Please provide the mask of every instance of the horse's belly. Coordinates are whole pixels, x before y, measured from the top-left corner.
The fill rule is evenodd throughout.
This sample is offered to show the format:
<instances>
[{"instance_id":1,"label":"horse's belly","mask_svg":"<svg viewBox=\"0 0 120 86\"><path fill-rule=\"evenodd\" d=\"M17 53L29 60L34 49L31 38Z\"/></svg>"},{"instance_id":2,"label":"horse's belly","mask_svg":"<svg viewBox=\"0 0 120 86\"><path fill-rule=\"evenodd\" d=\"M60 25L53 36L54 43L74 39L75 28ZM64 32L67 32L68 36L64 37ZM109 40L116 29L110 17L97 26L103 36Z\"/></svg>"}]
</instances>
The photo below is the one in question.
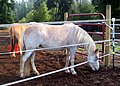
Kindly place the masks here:
<instances>
[{"instance_id":1,"label":"horse's belly","mask_svg":"<svg viewBox=\"0 0 120 86\"><path fill-rule=\"evenodd\" d=\"M48 42L41 44L41 47L47 48L58 47L59 49L59 46L67 45L67 43L66 42L62 43L56 42Z\"/></svg>"}]
</instances>

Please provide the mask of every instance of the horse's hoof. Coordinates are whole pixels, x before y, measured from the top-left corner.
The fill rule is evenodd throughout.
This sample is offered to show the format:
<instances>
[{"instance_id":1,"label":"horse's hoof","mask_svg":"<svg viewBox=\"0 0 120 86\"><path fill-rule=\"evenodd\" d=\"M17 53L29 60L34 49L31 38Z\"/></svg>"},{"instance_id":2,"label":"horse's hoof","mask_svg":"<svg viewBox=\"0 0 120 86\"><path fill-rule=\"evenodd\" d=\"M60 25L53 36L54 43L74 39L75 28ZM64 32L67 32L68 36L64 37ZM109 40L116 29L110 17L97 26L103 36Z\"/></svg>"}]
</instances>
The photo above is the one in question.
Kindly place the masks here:
<instances>
[{"instance_id":1,"label":"horse's hoof","mask_svg":"<svg viewBox=\"0 0 120 86\"><path fill-rule=\"evenodd\" d=\"M69 73L70 75L70 72L68 68L65 72L65 73Z\"/></svg>"},{"instance_id":2,"label":"horse's hoof","mask_svg":"<svg viewBox=\"0 0 120 86\"><path fill-rule=\"evenodd\" d=\"M76 75L78 74L74 71L71 71L72 75Z\"/></svg>"},{"instance_id":3,"label":"horse's hoof","mask_svg":"<svg viewBox=\"0 0 120 86\"><path fill-rule=\"evenodd\" d=\"M37 72L36 71L36 75L39 75L41 73Z\"/></svg>"},{"instance_id":4,"label":"horse's hoof","mask_svg":"<svg viewBox=\"0 0 120 86\"><path fill-rule=\"evenodd\" d=\"M21 73L20 78L24 78L26 77L22 74Z\"/></svg>"},{"instance_id":5,"label":"horse's hoof","mask_svg":"<svg viewBox=\"0 0 120 86\"><path fill-rule=\"evenodd\" d=\"M41 74L37 71L34 71L33 74L37 75Z\"/></svg>"}]
</instances>

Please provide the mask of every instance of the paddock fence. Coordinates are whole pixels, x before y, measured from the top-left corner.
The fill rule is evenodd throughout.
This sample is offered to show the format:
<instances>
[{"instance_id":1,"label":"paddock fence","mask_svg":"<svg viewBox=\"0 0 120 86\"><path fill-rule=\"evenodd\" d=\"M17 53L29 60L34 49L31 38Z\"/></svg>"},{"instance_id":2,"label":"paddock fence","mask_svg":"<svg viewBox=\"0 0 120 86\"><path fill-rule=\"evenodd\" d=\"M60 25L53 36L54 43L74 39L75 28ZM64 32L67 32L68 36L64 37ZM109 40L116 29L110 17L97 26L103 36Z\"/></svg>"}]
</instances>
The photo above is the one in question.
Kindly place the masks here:
<instances>
[{"instance_id":1,"label":"paddock fence","mask_svg":"<svg viewBox=\"0 0 120 86\"><path fill-rule=\"evenodd\" d=\"M88 63L88 61L84 61L84 62L77 64L73 66L71 66L57 70L50 72L46 73L36 76L35 76L29 78L23 79L16 81L0 85L1 86L7 86L16 84L27 81L31 80L45 76L46 76L59 72L63 71L67 69L75 67ZM115 46L115 42L118 41L120 41L120 40L114 38L114 36L116 33L114 31L115 27L115 23L114 20L115 21L113 18L112 22L113 22L112 27L106 24L106 26L108 26L112 29L112 33L113 37L112 35L113 38L111 40L107 40L95 41L96 45L98 43L103 43L103 41L105 45L107 41L108 42L111 42L111 45L106 45L103 47L110 46L111 46L113 50L110 51L112 52L102 54L100 57L101 58L103 58L107 56L113 55L117 55L120 53L116 53L114 50ZM77 46L86 45L90 43L82 43L80 44L66 45L58 47L44 48L36 49L28 50L21 51L23 52L33 51L34 50L34 51L41 50L48 50L60 48L64 48L68 47ZM76 23L81 22L93 22L100 21L104 22L108 20L102 21L104 20L89 20L91 21L86 20L88 21L84 20L82 21L68 21L54 22L43 22L41 23L54 24L59 24L57 23L61 24L69 22L69 23L73 23L78 22ZM9 54L14 52L2 52L4 53L0 53L0 55L4 55ZM6 27L7 26L8 27L12 24L3 24L1 25L0 26L2 27ZM22 23L25 24L34 24L32 23L34 22L30 23ZM34 23L35 24L40 24L38 23ZM19 52L20 52L20 51L16 51ZM113 61L114 63L114 58ZM109 20L111 20L110 18Z\"/></svg>"}]
</instances>

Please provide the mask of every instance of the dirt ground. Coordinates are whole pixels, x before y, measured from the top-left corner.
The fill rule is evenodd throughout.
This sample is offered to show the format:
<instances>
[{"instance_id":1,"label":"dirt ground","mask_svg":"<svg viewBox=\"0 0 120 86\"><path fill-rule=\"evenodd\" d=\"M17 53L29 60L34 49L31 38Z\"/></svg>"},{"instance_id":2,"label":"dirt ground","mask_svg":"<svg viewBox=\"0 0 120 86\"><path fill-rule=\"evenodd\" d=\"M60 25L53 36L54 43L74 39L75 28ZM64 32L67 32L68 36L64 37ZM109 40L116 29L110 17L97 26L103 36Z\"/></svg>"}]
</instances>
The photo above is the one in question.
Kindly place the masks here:
<instances>
[{"instance_id":1,"label":"dirt ground","mask_svg":"<svg viewBox=\"0 0 120 86\"><path fill-rule=\"evenodd\" d=\"M77 72L77 76L74 76L70 74L66 74L64 71L62 72L57 73L47 76L39 78L34 80L28 81L21 83L13 85L11 86L119 86L120 84L120 69L119 67L115 67L113 70L112 66L106 69L106 68L102 66L102 64L101 62L100 70L95 72L92 71L88 64L83 65L75 68L75 69ZM37 51L36 56L35 63L37 68L40 73L41 74L53 71L64 67L65 63L65 55L63 55L61 51ZM11 82L18 80L21 80L19 73L19 63L20 57L18 54L16 58L12 58L8 55L0 55L0 85ZM81 62L86 61L86 56L84 55L76 54L75 63L76 64ZM1 50L4 47L0 47ZM30 75L33 76L35 75Z\"/></svg>"}]
</instances>

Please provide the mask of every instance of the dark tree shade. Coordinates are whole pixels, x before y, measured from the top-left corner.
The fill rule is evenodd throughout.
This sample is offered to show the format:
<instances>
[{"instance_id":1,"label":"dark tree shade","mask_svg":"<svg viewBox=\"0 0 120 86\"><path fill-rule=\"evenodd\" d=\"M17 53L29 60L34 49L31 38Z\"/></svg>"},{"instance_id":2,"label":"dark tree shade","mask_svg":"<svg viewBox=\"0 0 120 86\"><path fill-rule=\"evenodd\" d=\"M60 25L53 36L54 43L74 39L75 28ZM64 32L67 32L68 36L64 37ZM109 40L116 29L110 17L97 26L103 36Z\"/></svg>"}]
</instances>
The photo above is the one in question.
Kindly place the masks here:
<instances>
[{"instance_id":1,"label":"dark tree shade","mask_svg":"<svg viewBox=\"0 0 120 86\"><path fill-rule=\"evenodd\" d=\"M111 5L111 12L112 10L111 14L112 12L112 17L119 18L120 18L120 0L92 0L92 3L96 6L96 10L99 12L102 12L105 16L106 14L105 15L106 11L105 13L106 10L106 5Z\"/></svg>"},{"instance_id":2,"label":"dark tree shade","mask_svg":"<svg viewBox=\"0 0 120 86\"><path fill-rule=\"evenodd\" d=\"M56 6L56 2L53 0L47 0L47 6L49 11L51 8L57 7Z\"/></svg>"},{"instance_id":3,"label":"dark tree shade","mask_svg":"<svg viewBox=\"0 0 120 86\"><path fill-rule=\"evenodd\" d=\"M0 14L0 23L3 23L1 24L6 23L13 23L14 21L14 12L13 14L14 8L14 4L15 6L14 0L0 0L0 11L1 9Z\"/></svg>"},{"instance_id":4,"label":"dark tree shade","mask_svg":"<svg viewBox=\"0 0 120 86\"><path fill-rule=\"evenodd\" d=\"M59 10L58 14L61 15L60 19L63 20L64 18L64 14L66 11L67 13L70 8L73 1L74 0L60 0L59 5Z\"/></svg>"}]
</instances>

